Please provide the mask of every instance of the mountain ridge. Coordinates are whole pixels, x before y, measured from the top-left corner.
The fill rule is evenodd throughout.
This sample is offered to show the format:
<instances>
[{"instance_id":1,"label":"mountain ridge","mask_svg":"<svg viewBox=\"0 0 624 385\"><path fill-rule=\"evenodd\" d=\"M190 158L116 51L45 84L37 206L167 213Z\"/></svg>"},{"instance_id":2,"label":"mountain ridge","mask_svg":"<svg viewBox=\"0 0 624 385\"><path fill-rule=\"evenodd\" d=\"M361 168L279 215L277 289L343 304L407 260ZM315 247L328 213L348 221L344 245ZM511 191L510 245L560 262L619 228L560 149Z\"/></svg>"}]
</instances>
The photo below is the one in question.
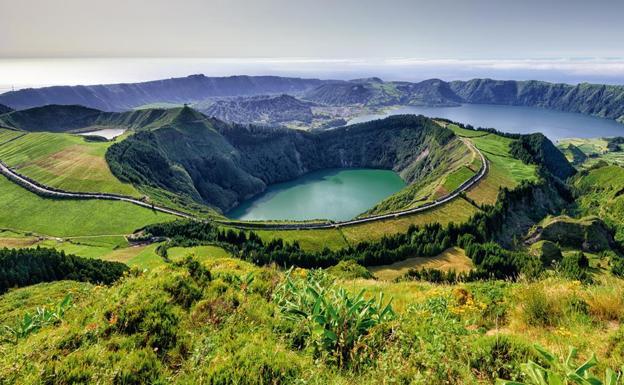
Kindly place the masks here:
<instances>
[{"instance_id":1,"label":"mountain ridge","mask_svg":"<svg viewBox=\"0 0 624 385\"><path fill-rule=\"evenodd\" d=\"M247 95L276 94L288 92L293 93L298 93L319 85L322 81L318 79L308 79L271 76L251 76L243 75L224 77L209 77L200 74L178 78L174 78L135 83L128 83L97 85L57 86L38 88L29 88L0 94L0 104L5 104L14 109L25 109L50 104L60 104L81 105L106 111L124 111L143 105L158 102L185 103L205 100L206 98L218 96L225 97Z\"/></svg>"}]
</instances>

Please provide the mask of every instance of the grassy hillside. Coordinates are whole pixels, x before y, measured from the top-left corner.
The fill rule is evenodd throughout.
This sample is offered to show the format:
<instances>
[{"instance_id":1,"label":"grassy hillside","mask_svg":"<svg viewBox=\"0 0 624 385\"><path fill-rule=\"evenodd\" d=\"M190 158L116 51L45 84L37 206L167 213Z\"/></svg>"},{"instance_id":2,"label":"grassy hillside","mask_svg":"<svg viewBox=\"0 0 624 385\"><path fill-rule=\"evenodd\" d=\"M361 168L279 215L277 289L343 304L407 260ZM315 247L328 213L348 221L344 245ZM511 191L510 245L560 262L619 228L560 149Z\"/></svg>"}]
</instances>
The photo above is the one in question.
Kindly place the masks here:
<instances>
[{"instance_id":1,"label":"grassy hillside","mask_svg":"<svg viewBox=\"0 0 624 385\"><path fill-rule=\"evenodd\" d=\"M587 169L592 167L603 161L611 164L615 164L620 166L624 166L624 152L622 146L624 139L621 137L616 137L612 138L572 138L560 140L558 146L564 153L568 159L579 169Z\"/></svg>"},{"instance_id":2,"label":"grassy hillside","mask_svg":"<svg viewBox=\"0 0 624 385\"><path fill-rule=\"evenodd\" d=\"M403 209L417 207L449 194L477 173L481 166L480 158L467 144L459 140L452 140L441 148L434 143L428 146L420 155L427 158L428 165L424 171L419 173L419 177L414 179L412 183L405 188L382 201L361 216L398 211Z\"/></svg>"},{"instance_id":3,"label":"grassy hillside","mask_svg":"<svg viewBox=\"0 0 624 385\"><path fill-rule=\"evenodd\" d=\"M573 185L576 189L577 203L579 211L585 215L597 215L607 223L616 229L616 239L621 242L624 241L624 226L622 225L624 216L624 197L621 193L624 189L624 168L613 165L590 169L579 173L573 180Z\"/></svg>"},{"instance_id":4,"label":"grassy hillside","mask_svg":"<svg viewBox=\"0 0 624 385\"><path fill-rule=\"evenodd\" d=\"M388 265L377 266L368 268L376 278L385 281L392 281L405 275L411 269L436 269L444 271L468 272L474 267L472 262L462 249L455 247L446 250L438 256L432 257L414 257Z\"/></svg>"},{"instance_id":5,"label":"grassy hillside","mask_svg":"<svg viewBox=\"0 0 624 385\"><path fill-rule=\"evenodd\" d=\"M511 143L515 140L487 132L470 130L459 127L454 124L449 124L448 127L461 137L467 138L482 152L489 162L489 169L488 173L482 181L476 186L472 188L467 192L467 196L472 200L479 204L492 204L496 202L499 189L503 187L511 189L519 185L522 180L533 181L537 179L536 167L533 165L526 164L512 156L510 150Z\"/></svg>"},{"instance_id":6,"label":"grassy hillside","mask_svg":"<svg viewBox=\"0 0 624 385\"><path fill-rule=\"evenodd\" d=\"M0 374L6 384L36 384L42 376L54 383L97 381L102 384L149 383L290 384L300 382L312 384L378 384L380 378L422 384L440 383L461 384L472 383L493 384L498 377L523 380L520 364L538 357L531 344L538 343L562 357L570 344L579 348L579 363L595 351L600 358L596 373L604 372L605 366L616 367L624 360L621 323L624 319L624 285L622 280L606 278L589 287L557 277L534 283L484 282L448 286L414 282L393 283L359 279L331 281L329 277L299 269L292 274L293 294L306 288L306 277L327 291L327 299L341 287L351 297L364 288L367 298L376 298L382 292L386 301L392 297L393 315L381 318L378 326L356 332L357 344L347 342L334 350L333 345L323 346L310 331L314 325L304 318L290 318L281 298L290 294L283 291L284 273L270 268L258 268L235 259L217 257L204 260L203 266L211 272L209 276L196 268L171 265L137 277L129 276L110 288L70 282L44 284L12 291L0 297L0 324L12 325L40 305L54 308L69 293L73 304L64 313L60 322L47 325L25 337L0 343ZM342 310L343 303L337 300L330 302Z\"/></svg>"},{"instance_id":7,"label":"grassy hillside","mask_svg":"<svg viewBox=\"0 0 624 385\"><path fill-rule=\"evenodd\" d=\"M0 181L0 194L2 198L0 202L0 228L5 228L28 231L49 235L63 237L69 236L92 235L129 234L138 228L153 223L171 220L172 216L156 212L125 202L89 200L59 200L42 198L16 185L1 176Z\"/></svg>"},{"instance_id":8,"label":"grassy hillside","mask_svg":"<svg viewBox=\"0 0 624 385\"><path fill-rule=\"evenodd\" d=\"M0 129L0 160L17 171L39 182L49 186L69 191L86 192L104 192L141 197L140 193L129 183L122 183L112 174L104 156L111 142L90 142L80 136L58 133L27 133L7 143L5 139L16 137L16 131Z\"/></svg>"}]
</instances>

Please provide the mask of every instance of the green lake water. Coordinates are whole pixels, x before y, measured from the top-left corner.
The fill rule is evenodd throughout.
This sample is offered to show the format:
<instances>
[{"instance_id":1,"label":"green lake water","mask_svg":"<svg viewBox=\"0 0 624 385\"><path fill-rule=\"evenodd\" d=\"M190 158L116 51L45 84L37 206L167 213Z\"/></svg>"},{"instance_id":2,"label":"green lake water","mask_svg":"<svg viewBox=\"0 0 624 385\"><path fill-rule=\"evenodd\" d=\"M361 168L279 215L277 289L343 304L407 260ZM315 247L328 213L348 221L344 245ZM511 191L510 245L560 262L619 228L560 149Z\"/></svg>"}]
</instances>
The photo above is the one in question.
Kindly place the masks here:
<instances>
[{"instance_id":1,"label":"green lake water","mask_svg":"<svg viewBox=\"0 0 624 385\"><path fill-rule=\"evenodd\" d=\"M263 194L244 202L226 215L231 218L245 220L265 220L270 219L293 220L322 219L341 220L351 219L372 207L385 198L400 190L405 186L405 182L394 171L371 169L333 169L309 173L295 180L270 186Z\"/></svg>"}]
</instances>

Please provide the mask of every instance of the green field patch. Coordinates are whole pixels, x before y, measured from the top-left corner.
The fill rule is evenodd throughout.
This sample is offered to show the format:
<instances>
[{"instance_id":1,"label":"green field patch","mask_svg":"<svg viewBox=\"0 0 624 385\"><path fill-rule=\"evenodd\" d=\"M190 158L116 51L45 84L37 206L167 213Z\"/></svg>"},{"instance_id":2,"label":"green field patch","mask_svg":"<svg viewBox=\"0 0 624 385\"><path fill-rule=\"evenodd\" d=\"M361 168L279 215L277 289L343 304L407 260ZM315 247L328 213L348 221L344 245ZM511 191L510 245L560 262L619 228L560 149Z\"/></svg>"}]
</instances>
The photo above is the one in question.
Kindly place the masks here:
<instances>
[{"instance_id":1,"label":"green field patch","mask_svg":"<svg viewBox=\"0 0 624 385\"><path fill-rule=\"evenodd\" d=\"M125 202L97 200L65 200L44 198L32 193L0 176L0 227L22 231L27 231L59 237L130 234L135 230L148 224L173 220L174 216L157 212Z\"/></svg>"},{"instance_id":2,"label":"green field patch","mask_svg":"<svg viewBox=\"0 0 624 385\"><path fill-rule=\"evenodd\" d=\"M0 159L21 173L45 185L70 191L83 192L105 192L138 197L142 196L131 184L123 183L113 176L105 159L105 152L112 142L87 142L82 136L60 133L37 132L39 133L29 133L16 140L0 145Z\"/></svg>"},{"instance_id":3,"label":"green field patch","mask_svg":"<svg viewBox=\"0 0 624 385\"><path fill-rule=\"evenodd\" d=\"M188 256L192 257L199 261L205 261L209 259L218 258L229 257L230 255L227 251L222 248L215 246L209 245L204 246L186 247L172 247L167 250L168 256L172 261L179 261L183 259Z\"/></svg>"},{"instance_id":4,"label":"green field patch","mask_svg":"<svg viewBox=\"0 0 624 385\"><path fill-rule=\"evenodd\" d=\"M411 269L436 269L444 271L467 272L473 268L473 263L463 250L457 247L453 247L446 250L440 254L434 257L414 257L388 265L370 267L369 269L378 279L391 281L402 276Z\"/></svg>"},{"instance_id":5,"label":"green field patch","mask_svg":"<svg viewBox=\"0 0 624 385\"><path fill-rule=\"evenodd\" d=\"M455 134L461 137L471 138L485 136L490 134L488 132L473 130L465 129L458 126L454 124L449 124L448 123L447 128L451 129Z\"/></svg>"},{"instance_id":6,"label":"green field patch","mask_svg":"<svg viewBox=\"0 0 624 385\"><path fill-rule=\"evenodd\" d=\"M380 239L385 235L394 234L407 231L410 225L415 225L420 226L430 223L438 222L444 225L452 222L458 224L466 221L479 210L464 199L459 198L451 201L445 204L423 212L413 214L379 221L371 222L350 226L341 227L341 230L350 245L354 245L360 242Z\"/></svg>"},{"instance_id":7,"label":"green field patch","mask_svg":"<svg viewBox=\"0 0 624 385\"><path fill-rule=\"evenodd\" d=\"M474 176L476 173L472 170L466 166L464 166L449 174L446 178L443 184L443 188L449 193L454 191L458 188L465 182Z\"/></svg>"},{"instance_id":8,"label":"green field patch","mask_svg":"<svg viewBox=\"0 0 624 385\"><path fill-rule=\"evenodd\" d=\"M326 247L330 249L335 250L348 246L340 230L332 228L331 229L299 230L254 230L261 238L264 242L268 242L274 239L281 239L287 242L291 243L295 241L299 242L302 249L310 251L320 251Z\"/></svg>"},{"instance_id":9,"label":"green field patch","mask_svg":"<svg viewBox=\"0 0 624 385\"><path fill-rule=\"evenodd\" d=\"M129 266L138 268L143 269L151 270L165 264L163 258L156 254L156 248L161 244L157 243L158 244L152 244L136 250L130 250L133 251L137 251L136 255L135 252L128 258L126 262Z\"/></svg>"}]
</instances>

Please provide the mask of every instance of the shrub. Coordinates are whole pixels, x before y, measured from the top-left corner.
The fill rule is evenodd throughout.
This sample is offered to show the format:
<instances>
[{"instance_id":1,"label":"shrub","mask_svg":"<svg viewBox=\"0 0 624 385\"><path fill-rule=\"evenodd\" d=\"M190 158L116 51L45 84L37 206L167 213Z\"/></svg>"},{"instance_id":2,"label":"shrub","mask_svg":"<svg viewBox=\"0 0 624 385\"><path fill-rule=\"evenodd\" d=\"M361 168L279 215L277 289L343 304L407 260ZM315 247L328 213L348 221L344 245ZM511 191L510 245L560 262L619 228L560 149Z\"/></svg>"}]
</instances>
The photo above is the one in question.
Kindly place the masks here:
<instances>
[{"instance_id":1,"label":"shrub","mask_svg":"<svg viewBox=\"0 0 624 385\"><path fill-rule=\"evenodd\" d=\"M152 385L167 384L161 377L161 365L155 354L151 350L140 349L132 352L124 356L118 367L118 371L115 375L113 382L116 385L139 385L148 384Z\"/></svg>"},{"instance_id":2,"label":"shrub","mask_svg":"<svg viewBox=\"0 0 624 385\"><path fill-rule=\"evenodd\" d=\"M615 276L619 277L624 278L624 258L618 257L616 257L611 260L611 273Z\"/></svg>"},{"instance_id":3,"label":"shrub","mask_svg":"<svg viewBox=\"0 0 624 385\"><path fill-rule=\"evenodd\" d=\"M164 288L172 297L175 303L187 309L191 307L192 304L202 298L202 291L195 283L181 276L174 276L173 281L165 284Z\"/></svg>"},{"instance_id":4,"label":"shrub","mask_svg":"<svg viewBox=\"0 0 624 385\"><path fill-rule=\"evenodd\" d=\"M288 274L286 280L276 291L274 298L285 318L293 322L302 322L306 327L309 345L313 347L317 355L329 355L340 366L344 366L357 355L356 344L362 344L365 337L373 327L394 318L395 314L389 302L385 304L381 295L377 301L373 299L365 300L363 291L353 297L342 288L338 288L331 284L327 284L327 280L323 271L312 271L303 279L294 279Z\"/></svg>"},{"instance_id":5,"label":"shrub","mask_svg":"<svg viewBox=\"0 0 624 385\"><path fill-rule=\"evenodd\" d=\"M93 383L95 372L95 364L98 360L96 356L88 352L78 351L62 358L60 361L50 361L45 364L41 378L45 380L41 382L46 385L68 384L83 385L89 385Z\"/></svg>"},{"instance_id":6,"label":"shrub","mask_svg":"<svg viewBox=\"0 0 624 385\"><path fill-rule=\"evenodd\" d=\"M495 336L484 336L479 338L471 348L470 363L470 367L478 373L479 377L486 377L490 382L498 378L508 378L514 380L519 379L521 374L521 364L534 357L533 351L531 345L513 337L501 335Z\"/></svg>"},{"instance_id":7,"label":"shrub","mask_svg":"<svg viewBox=\"0 0 624 385\"><path fill-rule=\"evenodd\" d=\"M150 297L132 297L128 303L125 303L116 309L107 311L105 316L109 324L112 329L127 335L141 335L142 346L148 346L158 350L158 353L164 353L175 346L179 340L178 329L180 317L172 305L168 303L165 299L159 296L154 296Z\"/></svg>"},{"instance_id":8,"label":"shrub","mask_svg":"<svg viewBox=\"0 0 624 385\"><path fill-rule=\"evenodd\" d=\"M587 258L583 252L579 251L579 252L564 256L561 262L561 271L565 277L570 279L582 281L586 281L590 280L590 276L587 272L587 268L589 267L589 262Z\"/></svg>"},{"instance_id":9,"label":"shrub","mask_svg":"<svg viewBox=\"0 0 624 385\"><path fill-rule=\"evenodd\" d=\"M244 342L235 346L226 346L223 354L228 358L215 360L198 375L207 380L203 383L214 385L286 385L295 383L300 376L301 368L294 353L286 352L280 347L269 341L248 341L249 336L245 336ZM200 382L191 380L189 384Z\"/></svg>"},{"instance_id":10,"label":"shrub","mask_svg":"<svg viewBox=\"0 0 624 385\"><path fill-rule=\"evenodd\" d=\"M590 370L598 364L595 354L592 354L591 358L584 363L577 367L574 363L577 353L576 349L571 348L567 357L564 362L557 356L538 345L534 345L541 359L545 361L548 367L545 368L530 360L521 366L525 375L529 380L528 384L533 385L563 385L567 384L588 385L616 385L621 384L621 375L619 375L610 368L606 369L604 381L592 374ZM502 385L524 385L513 381L499 380L498 383ZM620 369L624 372L624 366Z\"/></svg>"},{"instance_id":11,"label":"shrub","mask_svg":"<svg viewBox=\"0 0 624 385\"><path fill-rule=\"evenodd\" d=\"M368 279L373 278L372 273L366 268L360 265L354 260L342 260L338 264L327 269L328 273L338 278L343 279L354 279L361 278Z\"/></svg>"},{"instance_id":12,"label":"shrub","mask_svg":"<svg viewBox=\"0 0 624 385\"><path fill-rule=\"evenodd\" d=\"M541 286L531 285L522 292L520 300L522 305L522 317L527 325L534 326L553 326L557 324L560 318L560 310L546 294Z\"/></svg>"}]
</instances>

